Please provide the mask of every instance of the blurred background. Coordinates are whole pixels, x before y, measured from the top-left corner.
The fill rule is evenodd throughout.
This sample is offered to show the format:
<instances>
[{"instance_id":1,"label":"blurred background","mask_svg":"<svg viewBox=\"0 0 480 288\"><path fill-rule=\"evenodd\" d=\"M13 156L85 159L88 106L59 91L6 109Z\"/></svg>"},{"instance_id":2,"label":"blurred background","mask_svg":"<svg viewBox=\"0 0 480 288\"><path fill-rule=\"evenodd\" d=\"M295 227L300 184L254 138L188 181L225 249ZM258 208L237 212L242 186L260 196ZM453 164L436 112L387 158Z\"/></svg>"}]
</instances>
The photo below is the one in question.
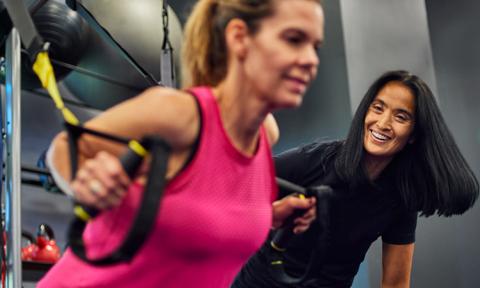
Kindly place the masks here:
<instances>
[{"instance_id":1,"label":"blurred background","mask_svg":"<svg viewBox=\"0 0 480 288\"><path fill-rule=\"evenodd\" d=\"M448 1L444 0L323 0L326 19L325 43L320 52L321 63L318 76L309 91L301 108L294 111L283 111L276 114L281 130L281 139L274 149L275 153L317 139L338 139L346 136L353 112L369 85L386 70L397 69L409 70L423 78L434 91L445 119L461 150L476 174L480 179L480 99L477 95L480 83L480 2L473 0ZM35 12L34 18L39 29L58 41L58 55L54 58L106 76L104 80L64 68L60 89L64 97L74 102L70 107L83 119L88 119L113 104L133 96L151 84L108 40L105 36L59 0L49 0ZM419 219L411 287L462 288L478 287L480 281L480 253L479 204L464 215L450 218L431 217ZM160 81L160 54L163 37L162 12L162 1L148 0L126 1L98 1L81 1L92 13L100 23L155 80ZM62 128L50 99L37 89L38 85L26 74L22 73L22 152L20 156L22 164L34 166L54 135ZM33 232L40 223L48 223L54 230L59 245L63 248L65 244L65 230L72 214L70 200L63 196L32 185L22 185L22 229ZM380 287L381 271L381 244L378 240L370 250L355 280L354 288ZM182 27L194 2L190 0L169 1L169 22L170 38L174 51L174 61L178 63ZM3 5L0 1L0 41L8 34ZM39 1L24 0L31 8ZM4 43L0 55L4 56ZM2 96L6 89L2 84Z\"/></svg>"}]
</instances>

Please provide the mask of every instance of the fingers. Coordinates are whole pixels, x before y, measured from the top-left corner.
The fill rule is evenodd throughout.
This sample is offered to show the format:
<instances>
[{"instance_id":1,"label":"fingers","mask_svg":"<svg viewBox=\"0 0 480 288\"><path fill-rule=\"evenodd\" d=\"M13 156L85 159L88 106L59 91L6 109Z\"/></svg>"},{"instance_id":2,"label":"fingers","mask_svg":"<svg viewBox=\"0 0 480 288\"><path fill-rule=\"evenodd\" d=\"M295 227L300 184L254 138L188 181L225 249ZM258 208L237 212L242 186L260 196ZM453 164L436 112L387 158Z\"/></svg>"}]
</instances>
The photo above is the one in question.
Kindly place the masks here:
<instances>
[{"instance_id":1,"label":"fingers","mask_svg":"<svg viewBox=\"0 0 480 288\"><path fill-rule=\"evenodd\" d=\"M305 232L310 227L311 223L315 220L316 216L316 198L312 197L308 198L304 198L304 199L292 196L287 197L293 199L287 199L290 203L294 210L300 209L307 210L302 216L294 219L295 228L294 226L294 233L297 234Z\"/></svg>"},{"instance_id":2,"label":"fingers","mask_svg":"<svg viewBox=\"0 0 480 288\"><path fill-rule=\"evenodd\" d=\"M76 177L72 183L72 188L75 193L75 197L77 201L85 205L93 207L101 210L111 208L119 205L125 194L131 181L124 171L118 158L105 152L99 152L94 158L86 160L82 168L78 170Z\"/></svg>"},{"instance_id":3,"label":"fingers","mask_svg":"<svg viewBox=\"0 0 480 288\"><path fill-rule=\"evenodd\" d=\"M314 206L308 210L307 211L302 217L299 217L294 220L295 227L294 228L294 233L297 234L305 232L309 228L311 224L316 218L316 206Z\"/></svg>"},{"instance_id":4,"label":"fingers","mask_svg":"<svg viewBox=\"0 0 480 288\"><path fill-rule=\"evenodd\" d=\"M314 206L316 202L316 198L312 197L306 198L300 198L296 196L289 196L285 198L288 202L292 209L292 210L299 209L309 209Z\"/></svg>"},{"instance_id":5,"label":"fingers","mask_svg":"<svg viewBox=\"0 0 480 288\"><path fill-rule=\"evenodd\" d=\"M308 198L300 198L296 196L288 196L284 198L274 202L273 205L273 227L276 228L280 227L289 216L297 210L309 210L315 207L316 200L314 197ZM310 218L304 218L308 220ZM298 218L303 218L302 216ZM310 212L311 213L315 212Z\"/></svg>"}]
</instances>

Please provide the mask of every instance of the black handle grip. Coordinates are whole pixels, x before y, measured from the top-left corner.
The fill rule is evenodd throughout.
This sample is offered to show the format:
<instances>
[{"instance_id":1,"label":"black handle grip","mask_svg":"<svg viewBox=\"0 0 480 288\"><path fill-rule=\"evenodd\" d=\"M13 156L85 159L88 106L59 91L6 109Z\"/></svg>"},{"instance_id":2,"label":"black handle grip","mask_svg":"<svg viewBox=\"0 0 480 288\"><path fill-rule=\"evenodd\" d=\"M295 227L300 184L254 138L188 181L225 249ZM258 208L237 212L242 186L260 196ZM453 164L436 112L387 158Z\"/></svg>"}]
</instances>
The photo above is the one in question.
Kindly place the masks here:
<instances>
[{"instance_id":1,"label":"black handle grip","mask_svg":"<svg viewBox=\"0 0 480 288\"><path fill-rule=\"evenodd\" d=\"M317 203L317 217L322 229L326 229L328 216L329 212L329 199L332 195L333 191L330 186L322 185L321 186L305 188L300 195L304 195L310 197L316 197ZM302 215L306 212L305 209L297 209L292 215L288 217L284 225L273 235L270 245L275 249L280 252L285 251L289 241L294 235L293 229L295 225L294 220Z\"/></svg>"},{"instance_id":2,"label":"black handle grip","mask_svg":"<svg viewBox=\"0 0 480 288\"><path fill-rule=\"evenodd\" d=\"M281 251L285 250L290 240L294 234L293 230L295 226L294 221L297 218L303 215L306 211L306 209L296 209L285 221L281 228L279 228L273 236L271 242L272 247L277 250Z\"/></svg>"},{"instance_id":3,"label":"black handle grip","mask_svg":"<svg viewBox=\"0 0 480 288\"><path fill-rule=\"evenodd\" d=\"M142 163L144 156L139 154L130 148L127 152L120 157L120 161L123 168L127 175L132 179L137 171L139 167Z\"/></svg>"},{"instance_id":4,"label":"black handle grip","mask_svg":"<svg viewBox=\"0 0 480 288\"><path fill-rule=\"evenodd\" d=\"M144 157L136 151L130 148L129 148L127 152L120 157L120 161L123 168L127 175L132 179L139 167L142 163ZM89 218L94 218L101 212L95 208L77 203L86 214L88 214ZM86 217L79 217L83 219Z\"/></svg>"}]
</instances>

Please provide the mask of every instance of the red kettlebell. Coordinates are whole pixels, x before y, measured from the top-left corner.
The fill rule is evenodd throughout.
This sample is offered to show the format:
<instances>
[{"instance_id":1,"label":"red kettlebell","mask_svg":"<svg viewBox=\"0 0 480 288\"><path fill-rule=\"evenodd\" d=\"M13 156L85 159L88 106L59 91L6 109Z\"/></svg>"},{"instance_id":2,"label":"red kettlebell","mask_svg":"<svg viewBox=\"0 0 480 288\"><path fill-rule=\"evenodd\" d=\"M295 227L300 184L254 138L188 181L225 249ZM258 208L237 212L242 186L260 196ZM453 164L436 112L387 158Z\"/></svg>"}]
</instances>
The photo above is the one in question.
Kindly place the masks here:
<instances>
[{"instance_id":1,"label":"red kettlebell","mask_svg":"<svg viewBox=\"0 0 480 288\"><path fill-rule=\"evenodd\" d=\"M21 257L23 261L30 261L50 263L55 263L60 258L61 254L60 250L56 243L54 239L54 234L52 229L46 224L40 224L37 230L37 236L36 241L30 233L26 232L22 232L22 237L29 241L29 244L22 248Z\"/></svg>"},{"instance_id":2,"label":"red kettlebell","mask_svg":"<svg viewBox=\"0 0 480 288\"><path fill-rule=\"evenodd\" d=\"M58 247L54 238L54 233L52 229L46 224L40 224L37 230L37 240L36 242L38 250L34 251L32 256L34 261L42 262L53 263L57 262L61 255L60 248Z\"/></svg>"},{"instance_id":3,"label":"red kettlebell","mask_svg":"<svg viewBox=\"0 0 480 288\"><path fill-rule=\"evenodd\" d=\"M22 237L26 242L27 240L27 245L21 248L21 257L22 261L33 261L33 255L35 255L38 248L35 242L35 240L32 234L28 232L24 231L22 231Z\"/></svg>"}]
</instances>

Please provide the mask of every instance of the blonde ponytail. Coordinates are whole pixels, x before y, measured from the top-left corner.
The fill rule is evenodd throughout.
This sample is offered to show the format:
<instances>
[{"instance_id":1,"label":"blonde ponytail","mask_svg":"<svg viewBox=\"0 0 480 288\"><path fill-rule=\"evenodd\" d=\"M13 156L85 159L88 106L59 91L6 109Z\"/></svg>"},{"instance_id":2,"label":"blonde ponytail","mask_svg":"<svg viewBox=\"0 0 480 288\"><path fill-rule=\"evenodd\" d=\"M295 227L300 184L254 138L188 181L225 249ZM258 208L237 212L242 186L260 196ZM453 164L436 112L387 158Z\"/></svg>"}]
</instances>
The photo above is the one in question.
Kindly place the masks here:
<instances>
[{"instance_id":1,"label":"blonde ponytail","mask_svg":"<svg viewBox=\"0 0 480 288\"><path fill-rule=\"evenodd\" d=\"M182 87L188 87L202 85L213 85L209 63L211 57L213 40L213 24L215 8L218 4L213 0L199 0L195 6L185 26L184 39L184 44L182 48Z\"/></svg>"}]
</instances>

